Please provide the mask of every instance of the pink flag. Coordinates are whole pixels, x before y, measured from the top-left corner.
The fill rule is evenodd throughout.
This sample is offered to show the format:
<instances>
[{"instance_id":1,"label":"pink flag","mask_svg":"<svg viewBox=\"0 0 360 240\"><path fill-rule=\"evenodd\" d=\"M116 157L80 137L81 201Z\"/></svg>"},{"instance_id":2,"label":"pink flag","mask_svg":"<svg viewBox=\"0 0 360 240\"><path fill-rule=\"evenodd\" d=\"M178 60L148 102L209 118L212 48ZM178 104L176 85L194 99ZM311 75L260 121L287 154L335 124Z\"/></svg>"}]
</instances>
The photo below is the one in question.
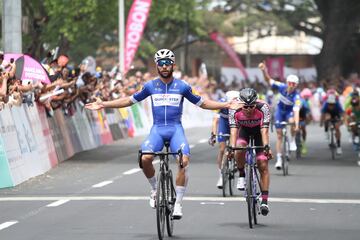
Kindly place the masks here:
<instances>
[{"instance_id":1,"label":"pink flag","mask_svg":"<svg viewBox=\"0 0 360 240\"><path fill-rule=\"evenodd\" d=\"M125 58L124 75L128 71L135 55L141 40L144 28L145 28L152 1L153 0L134 0L128 15L126 27L125 44Z\"/></svg>"},{"instance_id":2,"label":"pink flag","mask_svg":"<svg viewBox=\"0 0 360 240\"><path fill-rule=\"evenodd\" d=\"M233 61L238 68L239 68L245 79L248 79L248 76L246 70L242 64L236 53L232 47L222 35L215 31L209 34L211 39L217 43L227 54Z\"/></svg>"}]
</instances>

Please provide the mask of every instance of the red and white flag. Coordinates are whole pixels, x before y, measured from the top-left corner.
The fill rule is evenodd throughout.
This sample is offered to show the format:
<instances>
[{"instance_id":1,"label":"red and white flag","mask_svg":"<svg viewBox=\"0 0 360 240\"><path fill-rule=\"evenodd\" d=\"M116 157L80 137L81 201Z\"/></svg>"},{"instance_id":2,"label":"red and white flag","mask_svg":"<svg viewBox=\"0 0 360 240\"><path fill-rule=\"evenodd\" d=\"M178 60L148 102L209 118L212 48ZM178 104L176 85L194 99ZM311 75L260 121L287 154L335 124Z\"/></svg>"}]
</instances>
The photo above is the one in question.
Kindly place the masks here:
<instances>
[{"instance_id":1,"label":"red and white flag","mask_svg":"<svg viewBox=\"0 0 360 240\"><path fill-rule=\"evenodd\" d=\"M139 45L142 37L143 31L146 25L148 15L150 11L152 0L134 0L128 15L126 26L125 43L125 48L124 55L125 53L124 75L128 71L130 67Z\"/></svg>"}]
</instances>

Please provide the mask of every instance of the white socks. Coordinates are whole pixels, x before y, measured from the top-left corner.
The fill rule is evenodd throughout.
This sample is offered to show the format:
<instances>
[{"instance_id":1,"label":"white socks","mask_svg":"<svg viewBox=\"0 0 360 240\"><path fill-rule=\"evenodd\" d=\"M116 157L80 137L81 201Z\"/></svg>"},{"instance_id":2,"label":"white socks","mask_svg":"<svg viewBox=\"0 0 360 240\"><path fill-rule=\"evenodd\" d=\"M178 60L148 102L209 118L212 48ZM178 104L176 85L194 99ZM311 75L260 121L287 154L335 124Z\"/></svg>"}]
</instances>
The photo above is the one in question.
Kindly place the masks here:
<instances>
[{"instance_id":1,"label":"white socks","mask_svg":"<svg viewBox=\"0 0 360 240\"><path fill-rule=\"evenodd\" d=\"M157 188L157 180L155 174L153 177L149 178L148 177L149 184L150 182L151 188L152 190L156 190Z\"/></svg>"}]
</instances>

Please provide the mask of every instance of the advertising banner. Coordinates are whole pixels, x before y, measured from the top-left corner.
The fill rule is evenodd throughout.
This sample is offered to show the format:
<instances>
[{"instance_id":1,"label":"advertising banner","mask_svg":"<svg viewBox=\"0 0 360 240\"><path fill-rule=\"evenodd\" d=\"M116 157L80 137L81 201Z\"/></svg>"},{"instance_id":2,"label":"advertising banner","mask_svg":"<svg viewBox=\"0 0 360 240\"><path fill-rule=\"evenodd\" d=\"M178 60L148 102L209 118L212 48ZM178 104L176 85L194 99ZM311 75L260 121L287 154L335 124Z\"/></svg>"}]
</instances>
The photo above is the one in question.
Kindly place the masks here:
<instances>
[{"instance_id":1,"label":"advertising banner","mask_svg":"<svg viewBox=\"0 0 360 240\"><path fill-rule=\"evenodd\" d=\"M42 131L42 135L45 141L44 148L46 150L41 150L41 146L38 151L43 151L47 153L50 161L51 167L55 167L58 163L58 159L55 148L54 141L51 134L49 123L46 116L45 110L42 106L36 105L36 109L39 116L39 122L41 126Z\"/></svg>"},{"instance_id":2,"label":"advertising banner","mask_svg":"<svg viewBox=\"0 0 360 240\"><path fill-rule=\"evenodd\" d=\"M145 28L148 16L151 6L152 0L134 0L128 15L126 27L125 42L125 55L124 60L125 58L124 75L128 71L135 55L141 40L144 28Z\"/></svg>"},{"instance_id":3,"label":"advertising banner","mask_svg":"<svg viewBox=\"0 0 360 240\"><path fill-rule=\"evenodd\" d=\"M10 109L6 107L0 113L0 124L1 128L0 131L2 139L7 139L3 143L4 148L6 152L7 157L11 175L12 176L13 184L16 185L22 182L26 177L26 171L25 164L24 160L21 155L21 148L20 148L17 136L18 136L16 127L14 123Z\"/></svg>"},{"instance_id":4,"label":"advertising banner","mask_svg":"<svg viewBox=\"0 0 360 240\"><path fill-rule=\"evenodd\" d=\"M78 109L75 113L70 119L72 122L76 130L80 140L81 145L83 150L86 150L91 149L96 147L95 139L92 132L89 121L85 112L87 110L81 110L80 106L77 103L77 109Z\"/></svg>"},{"instance_id":5,"label":"advertising banner","mask_svg":"<svg viewBox=\"0 0 360 240\"><path fill-rule=\"evenodd\" d=\"M6 152L4 146L4 142L1 136L0 137L0 188L3 188L10 187L14 186L11 175L7 157Z\"/></svg>"},{"instance_id":6,"label":"advertising banner","mask_svg":"<svg viewBox=\"0 0 360 240\"><path fill-rule=\"evenodd\" d=\"M284 67L285 59L282 57L279 57L275 58L267 58L266 61L266 65L270 76L275 79L282 80L280 81L284 80Z\"/></svg>"}]
</instances>

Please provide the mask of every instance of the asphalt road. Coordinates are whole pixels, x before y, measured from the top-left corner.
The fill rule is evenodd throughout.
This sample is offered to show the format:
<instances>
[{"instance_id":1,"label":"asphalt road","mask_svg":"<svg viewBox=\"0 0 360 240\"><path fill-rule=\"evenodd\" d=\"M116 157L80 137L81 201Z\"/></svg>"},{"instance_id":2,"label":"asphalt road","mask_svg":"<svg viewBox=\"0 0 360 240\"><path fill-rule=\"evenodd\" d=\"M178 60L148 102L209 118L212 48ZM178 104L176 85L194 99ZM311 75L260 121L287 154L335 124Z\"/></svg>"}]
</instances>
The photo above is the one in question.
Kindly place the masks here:
<instances>
[{"instance_id":1,"label":"asphalt road","mask_svg":"<svg viewBox=\"0 0 360 240\"><path fill-rule=\"evenodd\" d=\"M215 187L218 175L215 163L216 147L210 147L207 143L209 128L190 129L186 131L193 155L190 166L190 182L183 205L184 218L176 222L173 239L282 239L360 239L360 189L359 184L360 169L357 165L356 155L348 141L348 133L343 134L343 155L331 160L330 153L321 129L316 125L309 126L308 155L302 159L292 161L290 167L290 176L285 177L273 167L274 161L270 162L271 179L270 194L270 213L267 217L259 216L259 224L252 229L248 228L246 205L241 192L236 191L236 196L231 198L223 198L220 191ZM143 137L118 141L114 144L78 154L41 176L32 179L14 188L0 190L0 240L73 240L157 239L155 211L148 206L149 184L137 166L137 151ZM271 138L273 147L275 137L274 132Z\"/></svg>"}]
</instances>

